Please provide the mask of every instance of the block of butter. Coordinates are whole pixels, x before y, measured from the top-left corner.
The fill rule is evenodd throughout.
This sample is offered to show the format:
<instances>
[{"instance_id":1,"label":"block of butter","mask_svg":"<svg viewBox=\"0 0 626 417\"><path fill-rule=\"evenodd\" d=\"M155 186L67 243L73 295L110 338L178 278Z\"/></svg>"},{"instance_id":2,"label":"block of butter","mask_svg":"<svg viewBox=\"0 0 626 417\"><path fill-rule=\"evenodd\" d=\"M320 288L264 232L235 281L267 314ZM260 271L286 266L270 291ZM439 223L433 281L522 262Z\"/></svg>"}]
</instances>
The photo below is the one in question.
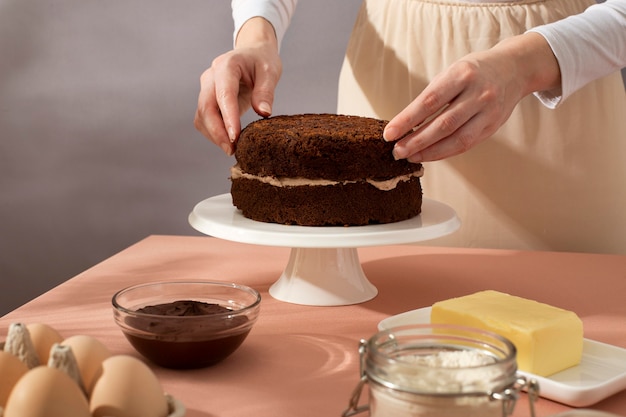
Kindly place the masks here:
<instances>
[{"instance_id":1,"label":"block of butter","mask_svg":"<svg viewBox=\"0 0 626 417\"><path fill-rule=\"evenodd\" d=\"M432 307L431 316L431 323L440 324L444 323L468 326L494 332L509 339L516 346L518 369L541 376L548 376L580 363L583 349L583 325L579 317L573 312L531 300L495 291L489 290L435 303Z\"/></svg>"}]
</instances>

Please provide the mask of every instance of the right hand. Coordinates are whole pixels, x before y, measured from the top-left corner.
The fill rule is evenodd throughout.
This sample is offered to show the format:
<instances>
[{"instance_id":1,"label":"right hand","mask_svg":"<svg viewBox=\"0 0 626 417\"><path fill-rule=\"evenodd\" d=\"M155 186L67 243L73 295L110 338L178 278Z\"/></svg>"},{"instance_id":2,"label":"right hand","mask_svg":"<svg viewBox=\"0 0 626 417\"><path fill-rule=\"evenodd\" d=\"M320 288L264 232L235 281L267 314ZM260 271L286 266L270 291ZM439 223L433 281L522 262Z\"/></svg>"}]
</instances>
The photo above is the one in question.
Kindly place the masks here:
<instances>
[{"instance_id":1,"label":"right hand","mask_svg":"<svg viewBox=\"0 0 626 417\"><path fill-rule=\"evenodd\" d=\"M282 64L272 26L262 18L253 18L244 24L237 38L237 43L234 49L215 58L210 67L200 77L201 86L194 123L197 130L221 148L228 155L232 155L241 130L240 117L251 107L263 118L271 115L275 89L282 73Z\"/></svg>"}]
</instances>

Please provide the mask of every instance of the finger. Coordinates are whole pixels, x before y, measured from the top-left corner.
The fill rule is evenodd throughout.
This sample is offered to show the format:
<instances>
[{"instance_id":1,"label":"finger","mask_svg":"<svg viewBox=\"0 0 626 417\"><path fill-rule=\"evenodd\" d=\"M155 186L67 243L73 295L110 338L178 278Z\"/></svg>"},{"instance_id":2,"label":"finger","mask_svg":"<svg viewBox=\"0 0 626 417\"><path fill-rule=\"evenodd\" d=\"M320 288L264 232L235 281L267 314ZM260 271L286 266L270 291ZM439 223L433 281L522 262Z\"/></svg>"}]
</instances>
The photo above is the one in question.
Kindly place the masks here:
<instances>
[{"instance_id":1,"label":"finger","mask_svg":"<svg viewBox=\"0 0 626 417\"><path fill-rule=\"evenodd\" d=\"M410 104L393 118L387 125L383 133L383 137L388 141L394 141L399 139L408 132L421 126L436 116L463 91L462 83L455 81L450 81L443 83L442 80L457 80L457 78L444 77L440 75L433 80Z\"/></svg>"},{"instance_id":2,"label":"finger","mask_svg":"<svg viewBox=\"0 0 626 417\"><path fill-rule=\"evenodd\" d=\"M234 144L229 139L226 130L223 126L221 116L214 117L206 113L201 113L201 109L198 107L194 120L194 124L197 130L206 137L221 148L229 156L233 154L234 150Z\"/></svg>"},{"instance_id":3,"label":"finger","mask_svg":"<svg viewBox=\"0 0 626 417\"><path fill-rule=\"evenodd\" d=\"M201 90L199 94L197 110L194 119L194 124L197 130L214 143L222 148L227 155L231 155L233 151L233 145L228 136L220 111L219 107L215 99L214 92L214 86L212 81L212 77L203 75L201 82Z\"/></svg>"},{"instance_id":4,"label":"finger","mask_svg":"<svg viewBox=\"0 0 626 417\"><path fill-rule=\"evenodd\" d=\"M425 122L417 129L397 142L393 151L395 159L404 159L421 151L454 134L476 115L477 110L470 101L461 96L445 107L433 117Z\"/></svg>"},{"instance_id":5,"label":"finger","mask_svg":"<svg viewBox=\"0 0 626 417\"><path fill-rule=\"evenodd\" d=\"M240 68L236 66L228 66L215 64L214 69L214 91L215 97L223 123L231 143L234 143L237 139L241 130L240 121L241 114L239 100L240 84L242 77Z\"/></svg>"},{"instance_id":6,"label":"finger","mask_svg":"<svg viewBox=\"0 0 626 417\"><path fill-rule=\"evenodd\" d=\"M281 68L279 64L278 68L272 68L268 66L264 66L261 70L256 71L256 78L252 93L251 100L252 106L256 112L258 114L263 117L268 117L271 115L274 98L274 93L280 78L281 72Z\"/></svg>"},{"instance_id":7,"label":"finger","mask_svg":"<svg viewBox=\"0 0 626 417\"><path fill-rule=\"evenodd\" d=\"M458 155L467 151L482 142L494 133L497 128L488 122L488 117L482 113L470 119L454 132L429 146L428 146L406 157L411 162L420 162L435 161Z\"/></svg>"}]
</instances>

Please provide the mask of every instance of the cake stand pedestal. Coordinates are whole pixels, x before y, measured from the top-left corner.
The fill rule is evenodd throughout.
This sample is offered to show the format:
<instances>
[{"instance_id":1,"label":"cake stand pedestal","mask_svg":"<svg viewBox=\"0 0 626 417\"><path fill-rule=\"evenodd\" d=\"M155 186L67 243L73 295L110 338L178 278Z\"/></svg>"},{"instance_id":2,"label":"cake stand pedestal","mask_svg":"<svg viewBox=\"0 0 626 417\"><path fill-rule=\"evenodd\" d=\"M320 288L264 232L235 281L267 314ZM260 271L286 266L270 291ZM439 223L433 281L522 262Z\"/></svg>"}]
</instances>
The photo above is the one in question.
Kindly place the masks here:
<instances>
[{"instance_id":1,"label":"cake stand pedestal","mask_svg":"<svg viewBox=\"0 0 626 417\"><path fill-rule=\"evenodd\" d=\"M287 266L269 291L272 297L282 301L299 304L323 306L356 304L370 300L377 295L377 288L369 282L362 269L357 252L358 247L413 243L432 239L452 233L460 227L460 221L452 208L434 200L424 199L420 215L408 220L389 224L343 227L312 227L283 225L259 222L245 218L233 205L230 194L222 194L202 201L195 206L189 217L189 223L199 232L219 238L244 243L292 248Z\"/></svg>"}]
</instances>

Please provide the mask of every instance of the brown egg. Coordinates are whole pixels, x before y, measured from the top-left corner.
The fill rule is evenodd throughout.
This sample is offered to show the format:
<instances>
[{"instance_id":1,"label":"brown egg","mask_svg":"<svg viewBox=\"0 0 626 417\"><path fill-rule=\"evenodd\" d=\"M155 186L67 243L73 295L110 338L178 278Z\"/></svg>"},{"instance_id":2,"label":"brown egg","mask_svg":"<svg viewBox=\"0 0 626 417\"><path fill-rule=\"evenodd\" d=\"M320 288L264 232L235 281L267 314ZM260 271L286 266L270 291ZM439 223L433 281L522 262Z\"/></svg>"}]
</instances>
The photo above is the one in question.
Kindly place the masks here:
<instances>
[{"instance_id":1,"label":"brown egg","mask_svg":"<svg viewBox=\"0 0 626 417\"><path fill-rule=\"evenodd\" d=\"M28 371L28 367L19 358L8 352L0 351L0 408L4 407L11 391L13 387L22 376Z\"/></svg>"},{"instance_id":2,"label":"brown egg","mask_svg":"<svg viewBox=\"0 0 626 417\"><path fill-rule=\"evenodd\" d=\"M89 406L86 398L76 383L65 373L57 369L45 366L38 366L25 373L15 385L8 399L3 417L90 417Z\"/></svg>"},{"instance_id":3,"label":"brown egg","mask_svg":"<svg viewBox=\"0 0 626 417\"><path fill-rule=\"evenodd\" d=\"M93 417L113 416L118 417L166 417L168 413L168 406L166 398L158 380L150 368L140 360L134 357L126 355L115 355L103 361L103 375L96 381L90 401L90 407Z\"/></svg>"},{"instance_id":4,"label":"brown egg","mask_svg":"<svg viewBox=\"0 0 626 417\"><path fill-rule=\"evenodd\" d=\"M26 325L32 342L38 357L41 365L46 365L48 361L51 347L56 343L60 343L63 339L62 337L55 329L48 325L40 323L34 323Z\"/></svg>"},{"instance_id":5,"label":"brown egg","mask_svg":"<svg viewBox=\"0 0 626 417\"><path fill-rule=\"evenodd\" d=\"M88 395L90 396L96 381L102 374L102 362L111 356L111 353L107 347L97 339L93 337L85 335L75 335L64 340L60 345L68 346L72 349L83 383Z\"/></svg>"}]
</instances>

